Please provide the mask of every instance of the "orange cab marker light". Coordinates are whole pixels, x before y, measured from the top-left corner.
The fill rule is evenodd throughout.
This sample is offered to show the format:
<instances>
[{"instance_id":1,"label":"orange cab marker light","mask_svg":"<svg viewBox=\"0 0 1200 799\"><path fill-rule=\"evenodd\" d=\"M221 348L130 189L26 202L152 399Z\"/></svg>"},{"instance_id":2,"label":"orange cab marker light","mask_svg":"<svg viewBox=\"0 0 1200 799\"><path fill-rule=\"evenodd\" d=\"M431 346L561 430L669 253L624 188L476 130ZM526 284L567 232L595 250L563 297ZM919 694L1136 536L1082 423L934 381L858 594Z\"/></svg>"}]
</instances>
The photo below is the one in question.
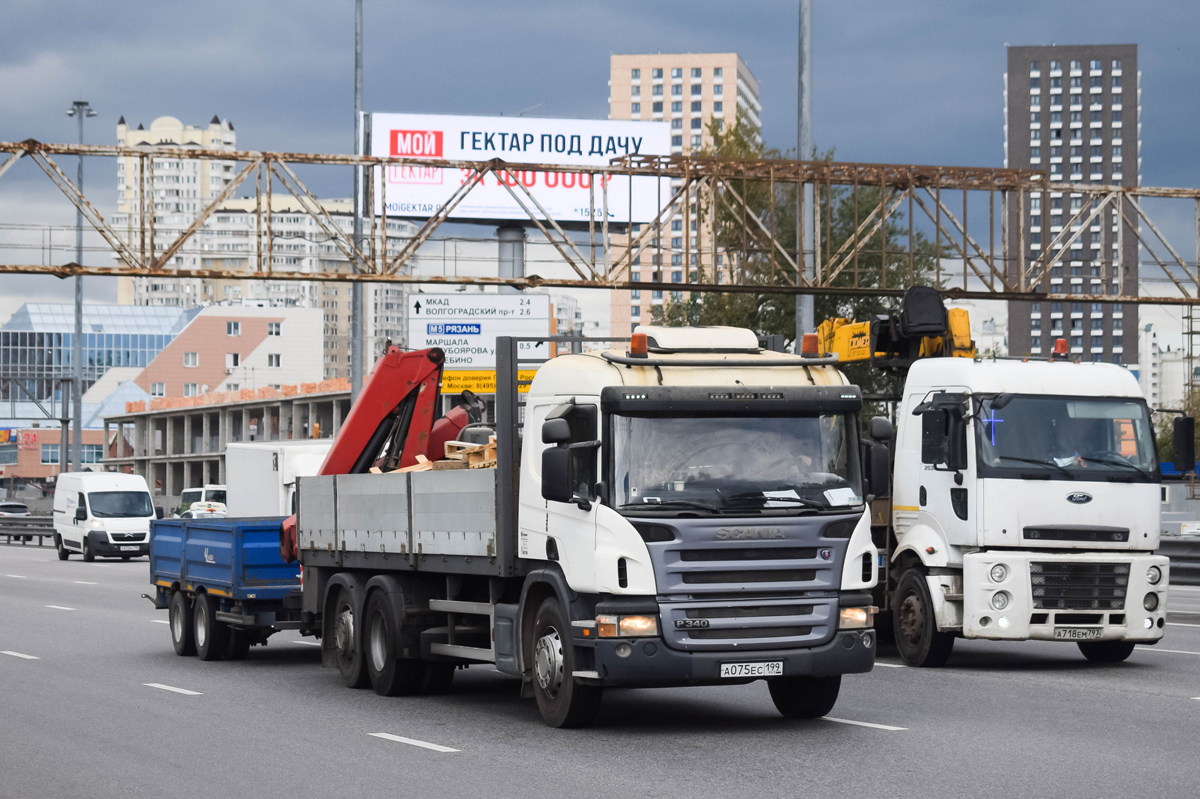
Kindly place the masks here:
<instances>
[{"instance_id":1,"label":"orange cab marker light","mask_svg":"<svg viewBox=\"0 0 1200 799\"><path fill-rule=\"evenodd\" d=\"M1068 352L1068 346L1066 338L1057 338L1054 344L1052 354L1052 359L1066 359Z\"/></svg>"},{"instance_id":2,"label":"orange cab marker light","mask_svg":"<svg viewBox=\"0 0 1200 799\"><path fill-rule=\"evenodd\" d=\"M804 333L802 339L802 344L801 355L807 357L817 357L819 353L819 339L817 333Z\"/></svg>"},{"instance_id":3,"label":"orange cab marker light","mask_svg":"<svg viewBox=\"0 0 1200 799\"><path fill-rule=\"evenodd\" d=\"M631 338L630 353L630 357L647 357L648 353L648 342L646 333L633 333Z\"/></svg>"}]
</instances>

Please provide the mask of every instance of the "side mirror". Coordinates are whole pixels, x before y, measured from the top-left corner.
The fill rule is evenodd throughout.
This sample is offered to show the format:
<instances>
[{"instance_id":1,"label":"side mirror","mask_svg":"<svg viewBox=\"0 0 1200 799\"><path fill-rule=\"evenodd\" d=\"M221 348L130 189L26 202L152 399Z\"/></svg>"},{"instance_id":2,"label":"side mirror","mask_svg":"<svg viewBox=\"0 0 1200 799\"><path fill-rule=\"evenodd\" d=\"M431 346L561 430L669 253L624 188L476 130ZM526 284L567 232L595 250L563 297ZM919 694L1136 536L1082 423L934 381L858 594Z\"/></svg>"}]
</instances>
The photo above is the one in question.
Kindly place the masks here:
<instances>
[{"instance_id":1,"label":"side mirror","mask_svg":"<svg viewBox=\"0 0 1200 799\"><path fill-rule=\"evenodd\" d=\"M877 442L881 442L891 440L894 435L894 430L890 420L885 417L876 416L871 419L870 426L870 437Z\"/></svg>"},{"instance_id":2,"label":"side mirror","mask_svg":"<svg viewBox=\"0 0 1200 799\"><path fill-rule=\"evenodd\" d=\"M77 508L74 518L75 518L75 521L86 521L87 517L87 512L85 508Z\"/></svg>"},{"instance_id":3,"label":"side mirror","mask_svg":"<svg viewBox=\"0 0 1200 799\"><path fill-rule=\"evenodd\" d=\"M1195 417L1181 416L1173 419L1174 468L1181 473L1186 473L1194 471L1196 466L1195 447Z\"/></svg>"},{"instance_id":4,"label":"side mirror","mask_svg":"<svg viewBox=\"0 0 1200 799\"><path fill-rule=\"evenodd\" d=\"M546 420L543 424L542 429L542 443L547 444L556 444L569 442L571 437L570 425L566 419L561 417Z\"/></svg>"},{"instance_id":5,"label":"side mirror","mask_svg":"<svg viewBox=\"0 0 1200 799\"><path fill-rule=\"evenodd\" d=\"M948 430L949 415L947 411L929 409L922 414L921 460L923 464L939 464L946 461L945 453Z\"/></svg>"},{"instance_id":6,"label":"side mirror","mask_svg":"<svg viewBox=\"0 0 1200 799\"><path fill-rule=\"evenodd\" d=\"M557 502L574 502L573 482L571 472L572 461L571 450L565 447L551 447L544 450L542 454L542 485L541 492L544 499ZM565 426L565 420L561 420Z\"/></svg>"},{"instance_id":7,"label":"side mirror","mask_svg":"<svg viewBox=\"0 0 1200 799\"><path fill-rule=\"evenodd\" d=\"M886 444L876 443L869 446L866 451L866 472L868 493L877 497L888 496L890 492L890 454Z\"/></svg>"},{"instance_id":8,"label":"side mirror","mask_svg":"<svg viewBox=\"0 0 1200 799\"><path fill-rule=\"evenodd\" d=\"M162 506L154 506L155 518L158 519L164 519L164 510Z\"/></svg>"}]
</instances>

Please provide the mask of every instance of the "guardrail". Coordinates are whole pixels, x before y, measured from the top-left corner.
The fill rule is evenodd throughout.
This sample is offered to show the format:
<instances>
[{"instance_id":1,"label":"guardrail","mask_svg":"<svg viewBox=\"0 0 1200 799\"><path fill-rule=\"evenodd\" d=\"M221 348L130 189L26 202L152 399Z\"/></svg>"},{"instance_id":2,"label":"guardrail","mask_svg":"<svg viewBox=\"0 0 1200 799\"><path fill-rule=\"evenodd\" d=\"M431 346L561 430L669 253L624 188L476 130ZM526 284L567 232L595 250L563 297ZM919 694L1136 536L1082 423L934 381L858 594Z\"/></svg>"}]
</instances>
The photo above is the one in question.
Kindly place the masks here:
<instances>
[{"instance_id":1,"label":"guardrail","mask_svg":"<svg viewBox=\"0 0 1200 799\"><path fill-rule=\"evenodd\" d=\"M1159 554L1170 557L1170 584L1200 587L1200 536L1164 536L1160 540Z\"/></svg>"},{"instance_id":2,"label":"guardrail","mask_svg":"<svg viewBox=\"0 0 1200 799\"><path fill-rule=\"evenodd\" d=\"M0 518L0 538L5 539L6 543L11 544L15 542L26 545L36 538L38 546L43 546L48 538L52 546L54 533L53 520L51 516L40 517L33 516L29 517L16 517Z\"/></svg>"}]
</instances>

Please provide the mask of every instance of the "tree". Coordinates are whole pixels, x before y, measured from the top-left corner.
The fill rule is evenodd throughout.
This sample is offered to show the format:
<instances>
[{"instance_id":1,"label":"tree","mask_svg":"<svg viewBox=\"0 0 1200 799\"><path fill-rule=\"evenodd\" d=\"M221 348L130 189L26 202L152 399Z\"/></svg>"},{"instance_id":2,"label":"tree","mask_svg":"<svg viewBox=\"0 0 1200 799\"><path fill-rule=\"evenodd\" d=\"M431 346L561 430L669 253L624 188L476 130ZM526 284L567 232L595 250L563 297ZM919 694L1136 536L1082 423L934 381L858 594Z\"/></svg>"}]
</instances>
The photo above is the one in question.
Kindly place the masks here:
<instances>
[{"instance_id":1,"label":"tree","mask_svg":"<svg viewBox=\"0 0 1200 799\"><path fill-rule=\"evenodd\" d=\"M795 296L771 291L771 287L792 285L791 268L781 268L782 258L773 256L746 231L752 222L743 225L743 206L727 193L727 202L716 201L717 246L727 254L729 265L742 275L741 282L762 286L762 291L750 293L693 292L654 309L655 325L727 325L750 328L760 335L780 334L790 341L795 337ZM906 287L910 285L934 285L937 246L919 231L913 234L911 268L907 248L908 228L900 209L889 214L885 235L890 242L902 241L905 246L888 245L884 258L884 229L864 239L857 259L829 282L835 287ZM773 187L765 181L746 181L733 187L745 201L744 214L756 216L773 234L783 251L796 255L797 184L779 183ZM881 187L861 187L857 189L818 187L816 201L831 213L818 232L822 256L837 252L879 203ZM721 130L714 120L709 128L713 143L703 154L726 158L759 160L782 159L784 154L761 143L758 130L739 114L736 124ZM817 295L814 304L816 322L836 316L862 321L895 309L897 302L889 298L858 294ZM852 381L869 393L898 393L898 387L889 376L865 363L843 367ZM711 196L698 200L698 217L706 220ZM709 274L693 271L691 277L694 282L711 282ZM821 157L832 161L832 150Z\"/></svg>"}]
</instances>

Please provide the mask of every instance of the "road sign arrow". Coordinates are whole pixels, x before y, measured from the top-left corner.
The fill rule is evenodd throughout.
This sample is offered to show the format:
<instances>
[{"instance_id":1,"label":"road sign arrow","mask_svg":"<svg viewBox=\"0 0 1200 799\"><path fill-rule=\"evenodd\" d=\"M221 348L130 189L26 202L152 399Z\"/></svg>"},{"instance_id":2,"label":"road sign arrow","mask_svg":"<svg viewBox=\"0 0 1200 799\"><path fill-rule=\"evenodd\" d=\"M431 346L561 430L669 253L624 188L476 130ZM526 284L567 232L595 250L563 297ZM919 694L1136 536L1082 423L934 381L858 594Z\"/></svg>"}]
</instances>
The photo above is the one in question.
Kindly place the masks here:
<instances>
[{"instance_id":1,"label":"road sign arrow","mask_svg":"<svg viewBox=\"0 0 1200 799\"><path fill-rule=\"evenodd\" d=\"M419 314L421 310L421 305L418 299L414 304L414 312Z\"/></svg>"}]
</instances>

